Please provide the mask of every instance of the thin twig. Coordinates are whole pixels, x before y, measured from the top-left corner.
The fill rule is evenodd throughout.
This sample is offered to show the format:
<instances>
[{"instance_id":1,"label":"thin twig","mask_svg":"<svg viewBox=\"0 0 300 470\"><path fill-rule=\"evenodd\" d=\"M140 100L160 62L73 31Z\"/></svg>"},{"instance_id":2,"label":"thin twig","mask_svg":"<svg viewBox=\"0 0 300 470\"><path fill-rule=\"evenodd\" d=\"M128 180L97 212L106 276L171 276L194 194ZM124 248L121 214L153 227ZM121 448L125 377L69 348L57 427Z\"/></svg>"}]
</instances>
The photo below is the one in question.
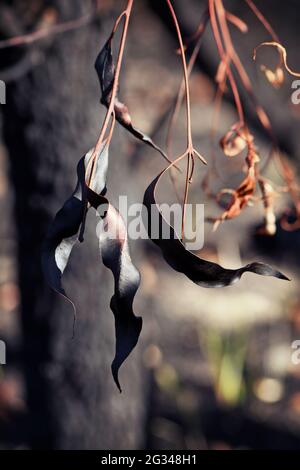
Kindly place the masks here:
<instances>
[{"instance_id":1,"label":"thin twig","mask_svg":"<svg viewBox=\"0 0 300 470\"><path fill-rule=\"evenodd\" d=\"M133 0L128 0L126 8L117 19L115 23L110 37L112 38L122 18L124 17L124 22L121 39L116 65L110 101L100 132L89 163L88 168L91 167L86 185L90 187L94 176L97 165L97 158L102 145L110 123L111 123L107 140L107 144L108 146L112 137L115 123L115 113L114 109L115 105L115 101L118 89L119 78L125 46L130 16L133 4ZM79 240L83 241L83 235L88 207L88 202L85 200L85 205L83 219L79 236ZM88 175L87 170L85 175Z\"/></svg>"},{"instance_id":2,"label":"thin twig","mask_svg":"<svg viewBox=\"0 0 300 470\"><path fill-rule=\"evenodd\" d=\"M185 90L185 80L183 76L180 86L176 99L175 105L168 126L166 143L167 149L167 153L170 159L172 159L173 149L172 150L173 135L175 127L176 122L181 108ZM189 60L187 68L188 72L188 77L190 77L193 69L201 47L203 34L206 28L209 18L208 10L206 9L202 16L202 17L196 32L194 33L192 37L196 42ZM173 167L170 170L170 176L178 201L179 197L177 186L177 181L174 174Z\"/></svg>"},{"instance_id":3,"label":"thin twig","mask_svg":"<svg viewBox=\"0 0 300 470\"><path fill-rule=\"evenodd\" d=\"M258 19L269 33L275 42L280 42L279 38L275 31L273 29L271 25L264 16L254 3L252 0L245 0L245 1L250 8Z\"/></svg>"},{"instance_id":4,"label":"thin twig","mask_svg":"<svg viewBox=\"0 0 300 470\"><path fill-rule=\"evenodd\" d=\"M211 24L214 36L216 42L220 57L224 64L226 68L226 73L228 77L231 87L232 91L235 101L236 107L239 117L241 128L244 124L244 114L239 94L237 86L233 75L230 66L230 59L223 46L222 41L220 34L215 10L216 9L215 0L209 0L209 5Z\"/></svg>"},{"instance_id":5,"label":"thin twig","mask_svg":"<svg viewBox=\"0 0 300 470\"><path fill-rule=\"evenodd\" d=\"M188 199L188 195L189 185L191 180L194 167L194 163L192 163L192 172L190 170L191 162L194 158L194 153L205 163L206 163L204 159L199 154L195 152L193 145L192 137L191 114L190 96L189 83L189 74L186 60L185 49L182 38L181 31L179 25L171 0L166 0L171 14L176 31L178 39L182 61L184 80L185 87L186 107L187 131L187 146L185 151L183 152L182 157L188 156L187 157L186 178L185 183L185 190L183 199L182 212L182 218L181 237L184 241L185 218L186 214L186 206Z\"/></svg>"},{"instance_id":6,"label":"thin twig","mask_svg":"<svg viewBox=\"0 0 300 470\"><path fill-rule=\"evenodd\" d=\"M127 35L130 16L133 4L133 0L128 0L126 8L122 14L118 18L114 26L112 35L116 30L116 25L119 25L120 20L124 17L124 24L121 39L118 55L117 59L115 72L110 101L103 124L102 125L99 136L92 155L91 159L93 163L94 167L89 177L88 186L90 186L93 177L95 165L95 160L102 144L110 121L113 115L114 111L115 101L117 93L120 73Z\"/></svg>"},{"instance_id":7,"label":"thin twig","mask_svg":"<svg viewBox=\"0 0 300 470\"><path fill-rule=\"evenodd\" d=\"M55 25L50 27L46 27L30 33L6 39L0 41L0 49L5 49L14 47L18 46L31 44L37 41L47 37L59 34L76 29L77 29L86 25L93 19L95 12L93 11L77 19L64 22Z\"/></svg>"}]
</instances>

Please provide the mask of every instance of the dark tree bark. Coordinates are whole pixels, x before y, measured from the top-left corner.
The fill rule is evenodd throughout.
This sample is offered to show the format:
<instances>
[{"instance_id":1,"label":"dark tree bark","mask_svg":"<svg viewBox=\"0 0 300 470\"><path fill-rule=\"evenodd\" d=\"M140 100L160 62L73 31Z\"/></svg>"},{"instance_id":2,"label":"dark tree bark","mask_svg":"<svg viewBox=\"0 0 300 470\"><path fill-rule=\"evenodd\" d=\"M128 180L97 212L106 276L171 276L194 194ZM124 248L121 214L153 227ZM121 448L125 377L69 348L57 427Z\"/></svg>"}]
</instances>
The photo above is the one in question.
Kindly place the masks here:
<instances>
[{"instance_id":1,"label":"dark tree bark","mask_svg":"<svg viewBox=\"0 0 300 470\"><path fill-rule=\"evenodd\" d=\"M143 420L142 381L140 377L139 354L135 351L120 371L124 392L120 395L111 378L110 366L114 353L114 323L109 303L113 290L112 276L101 264L95 232L95 224L91 224L85 235L85 243L75 248L64 281L65 288L78 306L76 337L72 340L72 308L45 285L40 268L40 254L41 244L49 223L66 198L70 195L75 184L77 160L95 143L104 112L99 103L99 87L93 65L98 49L105 38L101 31L111 28L111 19L100 26L96 21L90 26L29 46L39 53L40 62L21 78L7 87L7 104L3 109L4 138L8 149L11 168L11 180L15 190L15 212L18 238L19 276L22 299L23 358L28 399L29 421L25 440L32 448L50 448L71 449L136 448L141 444ZM116 188L120 194L126 194L128 189L132 198L138 193L139 183L128 184L130 170L115 143L111 153L116 171L110 173L110 186ZM56 0L47 3L58 11L60 21L76 18L83 14L88 2L77 0ZM19 49L9 53L17 61L23 52Z\"/></svg>"}]
</instances>

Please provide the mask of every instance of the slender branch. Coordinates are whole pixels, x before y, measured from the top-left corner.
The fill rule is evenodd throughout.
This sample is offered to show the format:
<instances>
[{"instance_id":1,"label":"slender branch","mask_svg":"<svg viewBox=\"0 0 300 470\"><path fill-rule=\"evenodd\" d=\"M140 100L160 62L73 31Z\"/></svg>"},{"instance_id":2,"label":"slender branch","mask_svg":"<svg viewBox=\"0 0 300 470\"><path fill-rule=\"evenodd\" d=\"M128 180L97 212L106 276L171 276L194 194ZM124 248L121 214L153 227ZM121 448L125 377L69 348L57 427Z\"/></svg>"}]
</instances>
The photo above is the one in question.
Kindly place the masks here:
<instances>
[{"instance_id":1,"label":"slender branch","mask_svg":"<svg viewBox=\"0 0 300 470\"><path fill-rule=\"evenodd\" d=\"M114 76L114 78L109 105L101 128L100 133L95 146L88 166L88 171L91 166L91 172L85 171L87 176L89 173L87 184L90 188L96 169L96 162L101 146L102 145L110 123L111 125L107 139L107 144L109 144L113 133L115 122L115 112L114 110L116 97L118 88L119 78L128 30L128 26L133 4L133 0L128 0L126 8L117 19L114 25L110 38L112 38L122 18L124 17L124 22L121 39L117 60ZM83 220L78 238L82 242L88 206L88 202L86 200L84 211Z\"/></svg>"},{"instance_id":2,"label":"slender branch","mask_svg":"<svg viewBox=\"0 0 300 470\"><path fill-rule=\"evenodd\" d=\"M240 121L240 125L243 126L244 124L244 114L239 94L237 86L233 75L230 67L229 58L223 47L222 40L219 31L218 24L215 11L216 7L215 0L209 0L209 7L211 23L212 28L221 60L224 62L226 69L226 73L228 77L234 97L238 114Z\"/></svg>"},{"instance_id":3,"label":"slender branch","mask_svg":"<svg viewBox=\"0 0 300 470\"><path fill-rule=\"evenodd\" d=\"M91 11L90 13L86 14L81 17L77 19L64 22L55 25L50 27L43 28L33 32L26 34L6 39L0 41L0 49L5 49L14 47L22 45L26 45L31 44L37 41L50 36L59 34L76 29L77 29L86 25L94 18L95 11Z\"/></svg>"},{"instance_id":4,"label":"slender branch","mask_svg":"<svg viewBox=\"0 0 300 470\"><path fill-rule=\"evenodd\" d=\"M196 43L194 47L187 66L188 77L189 79L193 69L201 47L202 41L202 37L208 22L209 17L207 9L203 14L200 22L196 32L192 37L197 39ZM172 154L172 141L173 133L175 125L182 103L184 95L185 87L185 79L183 78L180 85L179 91L177 95L175 106L169 124L167 134L167 151L170 158Z\"/></svg>"},{"instance_id":5,"label":"slender branch","mask_svg":"<svg viewBox=\"0 0 300 470\"><path fill-rule=\"evenodd\" d=\"M181 108L185 90L185 80L183 76L177 96L175 104L168 127L167 134L167 153L170 159L172 158L173 148L172 150L173 135L176 122ZM188 77L189 79L193 69L201 47L202 41L202 37L207 25L209 17L207 8L203 14L197 30L189 40L196 40L196 43L194 47L188 63L187 69L188 73ZM177 187L176 179L174 175L173 166L170 170L170 177L175 190L176 196L179 201L179 197ZM194 169L194 165L192 166L192 173ZM192 174L190 178L191 181Z\"/></svg>"},{"instance_id":6,"label":"slender branch","mask_svg":"<svg viewBox=\"0 0 300 470\"><path fill-rule=\"evenodd\" d=\"M93 167L88 182L88 186L90 186L94 173L95 166L95 162L98 153L103 142L110 120L114 113L115 99L117 94L119 79L127 35L129 21L133 4L133 0L128 0L126 8L122 14L118 18L114 26L112 35L116 30L116 28L122 18L124 17L124 24L121 39L117 60L110 102L108 107L104 121L101 128L100 133L91 158L92 163Z\"/></svg>"},{"instance_id":7,"label":"slender branch","mask_svg":"<svg viewBox=\"0 0 300 470\"><path fill-rule=\"evenodd\" d=\"M166 0L172 16L176 31L179 43L182 61L183 67L184 78L186 95L186 102L187 124L187 146L189 149L193 149L192 140L191 120L190 101L189 77L187 66L184 46L180 29L176 15L174 9L172 5L171 0Z\"/></svg>"},{"instance_id":8,"label":"slender branch","mask_svg":"<svg viewBox=\"0 0 300 470\"><path fill-rule=\"evenodd\" d=\"M275 42L280 42L278 35L277 35L270 24L261 12L256 6L252 0L245 0L245 1L250 8L258 19L269 33Z\"/></svg>"},{"instance_id":9,"label":"slender branch","mask_svg":"<svg viewBox=\"0 0 300 470\"><path fill-rule=\"evenodd\" d=\"M266 113L262 107L258 103L252 87L251 82L247 73L239 57L234 48L229 30L226 19L226 12L222 0L216 0L217 10L220 22L223 36L226 47L227 53L232 61L246 91L249 95L253 102L255 107L256 114L262 125L269 134L272 140L274 140L269 119Z\"/></svg>"},{"instance_id":10,"label":"slender branch","mask_svg":"<svg viewBox=\"0 0 300 470\"><path fill-rule=\"evenodd\" d=\"M175 26L179 43L181 55L183 70L185 87L186 105L187 131L187 146L186 150L183 155L187 155L187 162L186 173L185 188L182 207L182 220L181 235L182 241L184 238L185 221L186 211L186 206L188 199L189 182L191 177L190 172L190 161L192 157L193 153L192 131L191 126L191 114L190 101L189 78L189 74L188 72L184 46L180 29L176 15L174 9L172 5L171 0L166 0Z\"/></svg>"}]
</instances>

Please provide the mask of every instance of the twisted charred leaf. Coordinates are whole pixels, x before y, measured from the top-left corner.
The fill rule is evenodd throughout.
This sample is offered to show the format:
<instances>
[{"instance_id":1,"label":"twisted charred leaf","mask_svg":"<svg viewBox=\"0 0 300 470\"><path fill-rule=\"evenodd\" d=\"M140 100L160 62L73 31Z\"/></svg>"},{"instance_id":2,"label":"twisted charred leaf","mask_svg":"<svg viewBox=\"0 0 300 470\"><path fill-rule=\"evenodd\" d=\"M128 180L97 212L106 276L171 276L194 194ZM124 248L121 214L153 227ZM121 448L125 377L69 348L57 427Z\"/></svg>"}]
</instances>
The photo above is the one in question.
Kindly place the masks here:
<instances>
[{"instance_id":1,"label":"twisted charred leaf","mask_svg":"<svg viewBox=\"0 0 300 470\"><path fill-rule=\"evenodd\" d=\"M88 189L88 197L89 203L99 211L102 220L98 229L100 251L104 265L113 272L115 286L114 289L114 294L110 302L110 306L115 318L115 325L116 343L115 356L111 366L113 377L117 386L121 393L121 389L118 376L119 369L136 345L142 328L142 317L136 317L133 311L133 304L134 298L140 284L140 276L139 272L132 262L129 251L126 226L123 219L120 214L108 201L105 197L99 196L94 192Z\"/></svg>"},{"instance_id":2,"label":"twisted charred leaf","mask_svg":"<svg viewBox=\"0 0 300 470\"><path fill-rule=\"evenodd\" d=\"M85 188L85 172L84 157L80 159L77 168L77 175L78 179L76 187L73 193L56 215L50 227L43 244L42 251L42 267L45 278L50 287L70 301L75 309L73 302L69 299L64 290L61 283L61 278L69 259L73 247L77 240L77 235L82 221L83 213L83 203Z\"/></svg>"},{"instance_id":3,"label":"twisted charred leaf","mask_svg":"<svg viewBox=\"0 0 300 470\"><path fill-rule=\"evenodd\" d=\"M75 305L67 295L62 286L62 276L67 265L72 250L78 239L78 233L82 224L85 210L85 201L87 200L86 173L93 151L91 150L85 156L81 158L77 166L77 174L78 180L75 189L73 193L56 215L50 227L43 244L42 251L42 268L44 276L49 286L55 291L60 294L72 304L74 312L74 318L76 313ZM105 142L100 150L95 169L95 177L91 186L95 190L103 193L106 189L106 177L108 162L108 144Z\"/></svg>"},{"instance_id":4,"label":"twisted charred leaf","mask_svg":"<svg viewBox=\"0 0 300 470\"><path fill-rule=\"evenodd\" d=\"M265 264L256 262L247 265L239 269L226 269L215 263L204 260L195 255L186 249L173 228L169 225L160 212L155 199L155 192L157 185L164 174L170 167L168 167L157 176L147 188L144 197L144 204L147 208L148 214L147 227L150 240L151 238L151 211L157 211L158 218L154 216L154 220L159 220L160 234L171 234L168 238L161 237L152 240L161 250L165 260L173 269L184 274L191 280L198 285L209 288L212 287L223 287L231 285L238 281L245 272L252 272L256 274L274 277L285 280L289 280L286 276L280 272Z\"/></svg>"},{"instance_id":5,"label":"twisted charred leaf","mask_svg":"<svg viewBox=\"0 0 300 470\"><path fill-rule=\"evenodd\" d=\"M108 108L110 103L115 73L115 67L112 54L112 44L113 34L112 34L98 55L94 65L99 79L102 97L100 102ZM134 126L127 106L119 100L116 96L114 108L116 118L119 123L131 133L134 137L150 146L156 150L170 163L170 161L164 151L158 146L157 146L149 136Z\"/></svg>"}]
</instances>

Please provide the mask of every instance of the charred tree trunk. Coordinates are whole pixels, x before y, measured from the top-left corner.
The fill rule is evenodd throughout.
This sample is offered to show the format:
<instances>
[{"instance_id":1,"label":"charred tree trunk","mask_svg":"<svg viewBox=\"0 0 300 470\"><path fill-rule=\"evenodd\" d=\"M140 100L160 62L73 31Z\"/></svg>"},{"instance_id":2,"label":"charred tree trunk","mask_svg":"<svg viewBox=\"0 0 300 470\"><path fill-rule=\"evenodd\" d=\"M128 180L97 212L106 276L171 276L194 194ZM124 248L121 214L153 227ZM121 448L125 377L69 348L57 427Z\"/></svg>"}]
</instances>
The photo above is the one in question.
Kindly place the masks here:
<instances>
[{"instance_id":1,"label":"charred tree trunk","mask_svg":"<svg viewBox=\"0 0 300 470\"><path fill-rule=\"evenodd\" d=\"M45 285L40 268L40 256L41 244L50 221L72 191L76 181L76 167L78 159L95 143L104 112L99 103L99 87L93 66L100 44L105 40L101 30L112 26L95 22L88 26L30 46L30 50L38 53L39 61L19 79L10 83L7 89L7 103L3 108L4 137L9 153L12 183L15 189L15 211L18 237L19 275L22 298L23 357L28 400L29 418L26 440L31 447L69 449L137 448L141 444L143 419L142 406L142 389L137 351L132 355L121 371L124 393L120 395L111 378L110 365L114 352L114 321L108 304L113 291L113 281L110 273L101 265L94 225L86 232L85 243L75 248L64 281L65 288L76 302L78 309L76 336L72 341L72 308ZM84 13L84 2L77 0L59 0L46 3L57 10L60 22L76 18ZM126 187L126 176L130 171L124 158L112 146L112 157L118 159L118 171L111 174L110 181L122 194ZM17 49L9 57L17 61L29 52Z\"/></svg>"}]
</instances>

